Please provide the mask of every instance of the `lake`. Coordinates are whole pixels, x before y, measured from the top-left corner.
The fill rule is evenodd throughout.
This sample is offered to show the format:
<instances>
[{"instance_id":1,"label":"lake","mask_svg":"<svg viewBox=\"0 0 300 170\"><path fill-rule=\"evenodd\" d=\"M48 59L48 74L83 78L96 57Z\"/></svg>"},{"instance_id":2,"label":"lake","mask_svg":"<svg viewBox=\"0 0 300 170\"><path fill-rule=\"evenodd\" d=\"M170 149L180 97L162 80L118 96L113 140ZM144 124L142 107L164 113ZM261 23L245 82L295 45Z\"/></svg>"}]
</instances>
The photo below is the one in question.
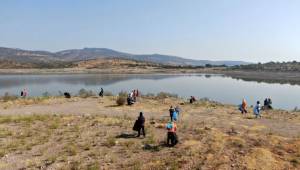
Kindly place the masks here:
<instances>
[{"instance_id":1,"label":"lake","mask_svg":"<svg viewBox=\"0 0 300 170\"><path fill-rule=\"evenodd\" d=\"M25 88L28 90L30 96L40 96L46 91L53 95L59 95L58 90L63 92L68 91L73 95L78 93L79 90L83 88L88 90L92 90L98 93L101 87L106 91L110 91L116 94L121 91L128 91L134 89L139 89L143 94L152 93L157 93L162 91L166 92L175 93L182 97L187 98L192 95L196 96L198 98L202 98L206 97L213 100L228 104L239 104L244 97L248 101L248 105L254 105L257 100L263 101L266 97L271 97L274 107L278 108L291 110L300 105L299 99L300 95L300 85L260 83L253 81L245 81L235 79L221 75L189 74L170 75L166 74L129 75L91 74L78 74L72 75L68 75L0 75L0 96L4 95L5 91L11 94L19 95L21 90Z\"/></svg>"}]
</instances>

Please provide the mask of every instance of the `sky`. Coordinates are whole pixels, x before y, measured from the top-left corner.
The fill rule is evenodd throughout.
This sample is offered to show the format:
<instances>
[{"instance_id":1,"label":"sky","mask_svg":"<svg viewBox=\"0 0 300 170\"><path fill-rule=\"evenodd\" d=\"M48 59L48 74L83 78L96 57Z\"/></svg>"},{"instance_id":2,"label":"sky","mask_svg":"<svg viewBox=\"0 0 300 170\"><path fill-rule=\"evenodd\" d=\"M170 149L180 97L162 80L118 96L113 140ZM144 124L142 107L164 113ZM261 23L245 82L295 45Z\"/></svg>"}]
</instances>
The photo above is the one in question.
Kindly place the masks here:
<instances>
[{"instance_id":1,"label":"sky","mask_svg":"<svg viewBox=\"0 0 300 170\"><path fill-rule=\"evenodd\" d=\"M283 61L300 60L300 0L294 0L1 0L0 7L0 46L34 50L46 50L54 52L59 50L83 48L87 47L108 48L135 54L151 54L155 53L179 56L194 59L225 60L240 60L254 62Z\"/></svg>"}]
</instances>

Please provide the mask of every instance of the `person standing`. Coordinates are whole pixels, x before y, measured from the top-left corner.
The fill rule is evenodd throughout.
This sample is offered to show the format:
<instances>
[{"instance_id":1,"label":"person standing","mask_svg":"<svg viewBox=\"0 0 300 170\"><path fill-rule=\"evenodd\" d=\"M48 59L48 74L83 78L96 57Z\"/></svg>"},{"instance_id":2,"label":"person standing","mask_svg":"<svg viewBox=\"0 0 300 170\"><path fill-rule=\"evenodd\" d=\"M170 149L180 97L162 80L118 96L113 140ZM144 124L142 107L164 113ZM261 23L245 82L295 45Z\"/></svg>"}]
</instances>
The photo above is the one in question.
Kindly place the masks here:
<instances>
[{"instance_id":1,"label":"person standing","mask_svg":"<svg viewBox=\"0 0 300 170\"><path fill-rule=\"evenodd\" d=\"M244 98L240 107L240 110L242 114L247 113L247 103L245 99Z\"/></svg>"},{"instance_id":2,"label":"person standing","mask_svg":"<svg viewBox=\"0 0 300 170\"><path fill-rule=\"evenodd\" d=\"M22 89L24 90L21 92L22 97L25 98L27 97L28 93L26 89Z\"/></svg>"},{"instance_id":3,"label":"person standing","mask_svg":"<svg viewBox=\"0 0 300 170\"><path fill-rule=\"evenodd\" d=\"M142 131L143 136L145 137L146 136L145 131L145 125L144 127L145 121L145 117L143 116L143 112L140 112L140 114L137 120L138 133L137 137L140 137Z\"/></svg>"},{"instance_id":4,"label":"person standing","mask_svg":"<svg viewBox=\"0 0 300 170\"><path fill-rule=\"evenodd\" d=\"M173 114L175 111L172 105L171 104L169 111L170 116L170 120L173 121Z\"/></svg>"},{"instance_id":5,"label":"person standing","mask_svg":"<svg viewBox=\"0 0 300 170\"><path fill-rule=\"evenodd\" d=\"M23 97L24 93L22 89L20 96Z\"/></svg>"},{"instance_id":6,"label":"person standing","mask_svg":"<svg viewBox=\"0 0 300 170\"><path fill-rule=\"evenodd\" d=\"M102 87L100 93L99 91L99 96L102 97L103 97L104 91Z\"/></svg>"},{"instance_id":7,"label":"person standing","mask_svg":"<svg viewBox=\"0 0 300 170\"><path fill-rule=\"evenodd\" d=\"M257 119L258 117L261 118L261 113L260 115L261 108L260 103L258 100L257 103L255 107L254 106L254 111L253 111Z\"/></svg>"}]
</instances>

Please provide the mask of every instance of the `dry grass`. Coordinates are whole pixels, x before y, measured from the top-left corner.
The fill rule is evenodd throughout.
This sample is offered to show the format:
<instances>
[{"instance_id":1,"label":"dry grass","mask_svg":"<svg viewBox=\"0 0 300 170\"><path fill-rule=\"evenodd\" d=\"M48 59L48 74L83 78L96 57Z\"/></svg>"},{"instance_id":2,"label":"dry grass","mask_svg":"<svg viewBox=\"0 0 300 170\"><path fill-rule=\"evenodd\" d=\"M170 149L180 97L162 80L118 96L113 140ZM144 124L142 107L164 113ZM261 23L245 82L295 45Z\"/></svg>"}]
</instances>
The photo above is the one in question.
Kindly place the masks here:
<instances>
[{"instance_id":1,"label":"dry grass","mask_svg":"<svg viewBox=\"0 0 300 170\"><path fill-rule=\"evenodd\" d=\"M180 143L173 148L165 147L166 135L165 124L169 119L163 115L168 115L168 106L183 102L179 99L171 98L163 102L150 99L142 99L143 104L138 102L134 107L109 107L100 114L54 114L0 115L0 169L39 169L43 168L50 169L300 169L300 137L283 136L277 128L269 129L274 126L259 121L275 121L276 125L288 121L294 126L293 122L297 121L299 117L288 118L281 116L281 112L274 111L270 119L248 119L234 111L232 107L209 101L200 101L192 105L187 104L181 105L183 112L179 119L178 126L178 134ZM136 134L132 132L132 126L137 114L142 108L146 115L146 138L134 138ZM51 96L50 98L37 101L29 105L49 103L56 103ZM103 101L108 106L115 102L115 97L108 98L104 97ZM22 101L13 101L15 105L21 106L34 99L26 99ZM68 102L80 102L87 99L76 99L68 100L59 98L58 101L64 100ZM128 114L134 111L134 115Z\"/></svg>"}]
</instances>

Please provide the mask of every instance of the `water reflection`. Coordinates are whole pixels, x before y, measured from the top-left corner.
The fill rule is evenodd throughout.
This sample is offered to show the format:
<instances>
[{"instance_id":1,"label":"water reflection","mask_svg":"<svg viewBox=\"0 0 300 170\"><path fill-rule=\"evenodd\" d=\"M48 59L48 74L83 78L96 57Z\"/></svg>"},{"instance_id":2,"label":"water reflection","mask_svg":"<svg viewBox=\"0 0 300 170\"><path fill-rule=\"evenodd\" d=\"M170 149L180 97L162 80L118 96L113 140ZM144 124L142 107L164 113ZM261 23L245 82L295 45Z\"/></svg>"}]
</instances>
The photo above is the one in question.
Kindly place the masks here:
<instances>
[{"instance_id":1,"label":"water reflection","mask_svg":"<svg viewBox=\"0 0 300 170\"><path fill-rule=\"evenodd\" d=\"M145 74L137 75L133 74L129 75L120 74L116 75L104 74L100 75L94 74L79 74L77 75L8 75L0 76L0 89L2 88L13 87L23 86L38 85L45 85L51 83L57 82L62 83L68 85L76 85L81 84L89 86L96 85L107 85L112 84L123 81L134 79L146 79L157 80L181 76L179 75L144 75Z\"/></svg>"},{"instance_id":2,"label":"water reflection","mask_svg":"<svg viewBox=\"0 0 300 170\"><path fill-rule=\"evenodd\" d=\"M5 92L18 95L23 88L28 89L30 96L40 96L46 91L54 95L58 94L58 91L67 91L74 95L82 88L99 93L100 87L103 87L105 91L110 91L115 94L123 90L127 91L138 88L143 93L157 93L163 91L177 94L182 97L197 96L195 97L201 98L206 97L213 100L231 104L239 104L243 98L247 99L249 105L253 105L258 100L262 101L267 97L271 97L276 108L291 109L297 106L299 107L298 97L300 96L300 85L281 84L277 83L273 84L245 79L235 79L224 75L204 74L180 74L176 75L164 74L131 74L127 75L123 74L118 75L102 74L77 74L73 75L0 75L0 95L4 95Z\"/></svg>"}]
</instances>

